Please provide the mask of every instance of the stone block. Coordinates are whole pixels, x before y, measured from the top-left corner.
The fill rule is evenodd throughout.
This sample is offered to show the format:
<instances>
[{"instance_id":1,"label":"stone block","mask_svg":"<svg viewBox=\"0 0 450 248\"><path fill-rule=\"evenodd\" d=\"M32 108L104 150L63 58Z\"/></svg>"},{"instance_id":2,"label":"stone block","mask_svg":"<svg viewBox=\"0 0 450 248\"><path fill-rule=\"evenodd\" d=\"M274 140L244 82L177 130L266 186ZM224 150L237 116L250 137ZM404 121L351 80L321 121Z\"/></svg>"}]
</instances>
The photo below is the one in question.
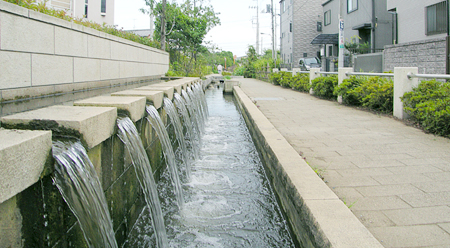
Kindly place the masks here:
<instances>
[{"instance_id":1,"label":"stone block","mask_svg":"<svg viewBox=\"0 0 450 248\"><path fill-rule=\"evenodd\" d=\"M29 10L25 8L18 6L18 5L3 1L1 1L0 4L0 10L6 12L14 14L20 16L28 17Z\"/></svg>"},{"instance_id":2,"label":"stone block","mask_svg":"<svg viewBox=\"0 0 450 248\"><path fill-rule=\"evenodd\" d=\"M10 52L6 51L0 51L0 89L16 88L23 87L27 87L31 86L31 54L27 53Z\"/></svg>"},{"instance_id":3,"label":"stone block","mask_svg":"<svg viewBox=\"0 0 450 248\"><path fill-rule=\"evenodd\" d=\"M38 12L33 10L29 10L29 14L28 15L30 19L38 20L38 21L47 23L53 25L67 28L71 28L72 27L72 23L62 19Z\"/></svg>"},{"instance_id":4,"label":"stone block","mask_svg":"<svg viewBox=\"0 0 450 248\"><path fill-rule=\"evenodd\" d=\"M7 245L10 247L23 247L21 230L22 226L22 216L16 202L16 196L0 204L0 231L2 234L0 237L0 244Z\"/></svg>"},{"instance_id":5,"label":"stone block","mask_svg":"<svg viewBox=\"0 0 450 248\"><path fill-rule=\"evenodd\" d=\"M53 55L36 54L32 54L32 86L47 85L57 84L72 83L73 81L73 58Z\"/></svg>"},{"instance_id":6,"label":"stone block","mask_svg":"<svg viewBox=\"0 0 450 248\"><path fill-rule=\"evenodd\" d=\"M37 182L45 169L44 167L51 154L52 141L51 140L51 132L47 131L10 130L0 129L0 178L1 176L0 185L0 203L12 197Z\"/></svg>"},{"instance_id":7,"label":"stone block","mask_svg":"<svg viewBox=\"0 0 450 248\"><path fill-rule=\"evenodd\" d=\"M33 87L17 88L4 90L2 91L2 95L3 101L13 100L16 99L34 97L48 95L54 93L54 87L52 86L36 86L38 87Z\"/></svg>"},{"instance_id":8,"label":"stone block","mask_svg":"<svg viewBox=\"0 0 450 248\"><path fill-rule=\"evenodd\" d=\"M145 86L137 88L135 89L137 90L141 90L139 89L146 90L159 91L163 91L165 96L171 100L173 99L174 89L174 87L173 86L169 86L153 85L148 85L150 86Z\"/></svg>"},{"instance_id":9,"label":"stone block","mask_svg":"<svg viewBox=\"0 0 450 248\"><path fill-rule=\"evenodd\" d=\"M383 239L383 244L387 247L447 247L450 243L450 235L436 225L418 225L416 226L405 226L383 227L370 228L370 230L374 236Z\"/></svg>"},{"instance_id":10,"label":"stone block","mask_svg":"<svg viewBox=\"0 0 450 248\"><path fill-rule=\"evenodd\" d=\"M134 123L135 122L141 119L145 115L146 98L144 97L110 96L99 96L74 102L74 106L86 106L109 107L115 107L118 109L119 113L122 112L132 119Z\"/></svg>"},{"instance_id":11,"label":"stone block","mask_svg":"<svg viewBox=\"0 0 450 248\"><path fill-rule=\"evenodd\" d=\"M94 36L88 35L87 38L87 56L90 58L95 58L110 59L111 57L111 41L110 40Z\"/></svg>"},{"instance_id":12,"label":"stone block","mask_svg":"<svg viewBox=\"0 0 450 248\"><path fill-rule=\"evenodd\" d=\"M399 97L403 97L404 93L411 91L413 88L418 86L418 78L412 78L410 79L406 76L410 73L417 74L419 69L416 67L395 67L394 70L394 116L400 119L404 119L407 118L407 114L403 109L403 103Z\"/></svg>"},{"instance_id":13,"label":"stone block","mask_svg":"<svg viewBox=\"0 0 450 248\"><path fill-rule=\"evenodd\" d=\"M96 59L79 58L75 57L74 60L74 82L78 82L95 81L101 80L101 65L100 60Z\"/></svg>"},{"instance_id":14,"label":"stone block","mask_svg":"<svg viewBox=\"0 0 450 248\"><path fill-rule=\"evenodd\" d=\"M232 94L233 92L233 88L234 86L238 86L239 85L239 81L226 80L224 83L224 87L223 92L226 94Z\"/></svg>"},{"instance_id":15,"label":"stone block","mask_svg":"<svg viewBox=\"0 0 450 248\"><path fill-rule=\"evenodd\" d=\"M1 12L0 15L0 25L2 28L0 29L1 43L1 50L7 50L20 51L51 54L54 54L54 28L52 25L36 21L23 17Z\"/></svg>"},{"instance_id":16,"label":"stone block","mask_svg":"<svg viewBox=\"0 0 450 248\"><path fill-rule=\"evenodd\" d=\"M162 91L139 90L136 89L134 90L128 90L117 92L110 94L113 96L135 96L146 97L147 101L152 103L155 108L158 109L162 106L162 104L164 96L164 92Z\"/></svg>"},{"instance_id":17,"label":"stone block","mask_svg":"<svg viewBox=\"0 0 450 248\"><path fill-rule=\"evenodd\" d=\"M126 45L123 44L119 42L113 41L111 43L111 59L115 60L119 60L123 61L127 59L127 52Z\"/></svg>"},{"instance_id":18,"label":"stone block","mask_svg":"<svg viewBox=\"0 0 450 248\"><path fill-rule=\"evenodd\" d=\"M78 107L57 105L49 107L2 117L2 126L7 127L15 127L23 129L27 129L52 130L54 135L74 136L82 139L86 144L90 148L94 147L113 135L116 124L117 113L117 109L112 107Z\"/></svg>"},{"instance_id":19,"label":"stone block","mask_svg":"<svg viewBox=\"0 0 450 248\"><path fill-rule=\"evenodd\" d=\"M75 32L70 29L58 27L55 27L55 55L64 55L82 57L87 57L88 53L88 35L84 33L79 32Z\"/></svg>"}]
</instances>

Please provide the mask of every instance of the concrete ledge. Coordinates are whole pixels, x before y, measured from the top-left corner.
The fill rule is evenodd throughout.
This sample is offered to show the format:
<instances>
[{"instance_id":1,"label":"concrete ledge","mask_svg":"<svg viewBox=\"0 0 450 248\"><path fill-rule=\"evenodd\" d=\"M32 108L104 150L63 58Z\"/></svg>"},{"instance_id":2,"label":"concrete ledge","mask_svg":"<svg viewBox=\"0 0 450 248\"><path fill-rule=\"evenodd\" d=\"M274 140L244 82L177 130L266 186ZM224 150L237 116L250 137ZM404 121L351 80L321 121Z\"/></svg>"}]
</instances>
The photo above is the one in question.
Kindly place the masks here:
<instances>
[{"instance_id":1,"label":"concrete ledge","mask_svg":"<svg viewBox=\"0 0 450 248\"><path fill-rule=\"evenodd\" d=\"M9 130L5 129L0 129L0 160L0 204L24 190L38 181L42 174L49 158L51 158L52 138L52 133L48 131Z\"/></svg>"},{"instance_id":2,"label":"concrete ledge","mask_svg":"<svg viewBox=\"0 0 450 248\"><path fill-rule=\"evenodd\" d=\"M96 146L113 135L116 124L117 114L117 109L112 107L78 107L57 105L49 107L2 117L2 127L22 129L41 130L53 130L53 135L72 136L77 137L83 140L89 148Z\"/></svg>"},{"instance_id":3,"label":"concrete ledge","mask_svg":"<svg viewBox=\"0 0 450 248\"><path fill-rule=\"evenodd\" d=\"M269 178L281 202L282 207L288 217L292 229L301 247L383 247L348 208L315 173L310 167L275 128L241 89L235 85L234 92L254 141L259 150Z\"/></svg>"},{"instance_id":4,"label":"concrete ledge","mask_svg":"<svg viewBox=\"0 0 450 248\"><path fill-rule=\"evenodd\" d=\"M74 102L74 106L86 106L109 107L116 107L119 113L122 112L129 117L135 122L143 118L145 113L146 99L145 97L129 97L121 96L123 97L113 96L99 96Z\"/></svg>"},{"instance_id":5,"label":"concrete ledge","mask_svg":"<svg viewBox=\"0 0 450 248\"><path fill-rule=\"evenodd\" d=\"M136 89L134 90L128 90L117 92L110 94L113 96L137 96L146 97L147 101L151 102L157 110L158 109L162 106L164 96L164 92L162 91L139 90Z\"/></svg>"},{"instance_id":6,"label":"concrete ledge","mask_svg":"<svg viewBox=\"0 0 450 248\"><path fill-rule=\"evenodd\" d=\"M165 96L166 97L167 97L171 100L173 100L174 88L175 87L170 86L166 86L152 85L148 85L150 86L145 86L137 88L135 89L138 90L142 90L159 91L163 91Z\"/></svg>"}]
</instances>

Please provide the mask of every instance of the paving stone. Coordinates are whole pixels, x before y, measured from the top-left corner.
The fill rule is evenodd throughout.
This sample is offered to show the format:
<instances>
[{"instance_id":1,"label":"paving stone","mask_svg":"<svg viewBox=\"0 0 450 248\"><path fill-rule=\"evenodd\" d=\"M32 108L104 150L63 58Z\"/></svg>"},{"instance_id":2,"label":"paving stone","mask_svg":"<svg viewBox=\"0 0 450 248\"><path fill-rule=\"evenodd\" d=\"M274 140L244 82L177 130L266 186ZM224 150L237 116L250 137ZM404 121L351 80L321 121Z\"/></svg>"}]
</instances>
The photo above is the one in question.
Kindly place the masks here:
<instances>
[{"instance_id":1,"label":"paving stone","mask_svg":"<svg viewBox=\"0 0 450 248\"><path fill-rule=\"evenodd\" d=\"M434 193L427 193L413 194L409 194L399 195L400 198L409 204L413 207L439 206L446 205L450 205L450 192L438 192Z\"/></svg>"},{"instance_id":2,"label":"paving stone","mask_svg":"<svg viewBox=\"0 0 450 248\"><path fill-rule=\"evenodd\" d=\"M382 211L361 211L355 210L357 211L352 211L359 220L367 227L382 227L395 226L395 223L388 218Z\"/></svg>"},{"instance_id":3,"label":"paving stone","mask_svg":"<svg viewBox=\"0 0 450 248\"><path fill-rule=\"evenodd\" d=\"M422 193L422 191L410 184L395 184L391 185L382 185L376 186L358 187L354 188L364 196L391 196L403 194Z\"/></svg>"},{"instance_id":4,"label":"paving stone","mask_svg":"<svg viewBox=\"0 0 450 248\"><path fill-rule=\"evenodd\" d=\"M374 179L381 184L403 184L407 183L424 182L432 181L432 179L422 174L397 174L399 175L394 175L376 176L372 176L373 180Z\"/></svg>"},{"instance_id":5,"label":"paving stone","mask_svg":"<svg viewBox=\"0 0 450 248\"><path fill-rule=\"evenodd\" d=\"M436 225L422 225L418 226L407 226L385 227L381 227L369 228L373 235L380 240L385 247L421 247L443 245L447 245L447 248L450 244L450 235L441 229Z\"/></svg>"},{"instance_id":6,"label":"paving stone","mask_svg":"<svg viewBox=\"0 0 450 248\"><path fill-rule=\"evenodd\" d=\"M328 185L331 187L349 187L364 186L368 186L379 185L379 183L370 177L365 176L365 177L358 176L356 177L336 177L328 179L329 180Z\"/></svg>"},{"instance_id":7,"label":"paving stone","mask_svg":"<svg viewBox=\"0 0 450 248\"><path fill-rule=\"evenodd\" d=\"M428 177L434 180L433 175L439 176L438 175L448 176L445 178L450 178L450 173L443 173L442 170L432 166L403 166L401 167L397 167L385 168L395 174L409 174L407 175L414 174L423 173ZM436 172L437 173L432 173L432 172Z\"/></svg>"},{"instance_id":8,"label":"paving stone","mask_svg":"<svg viewBox=\"0 0 450 248\"><path fill-rule=\"evenodd\" d=\"M441 223L450 222L450 207L446 206L439 206L435 207L415 208L408 209L392 210L386 210L382 212L398 226L413 225L419 225L426 224Z\"/></svg>"},{"instance_id":9,"label":"paving stone","mask_svg":"<svg viewBox=\"0 0 450 248\"><path fill-rule=\"evenodd\" d=\"M342 169L338 170L338 172L341 176L345 177L362 176L384 175L392 175L393 173L386 168L358 168L356 169Z\"/></svg>"},{"instance_id":10,"label":"paving stone","mask_svg":"<svg viewBox=\"0 0 450 248\"><path fill-rule=\"evenodd\" d=\"M435 181L427 182L413 183L414 186L423 191L428 193L437 192L450 192L450 181L448 180L444 180L442 181Z\"/></svg>"},{"instance_id":11,"label":"paving stone","mask_svg":"<svg viewBox=\"0 0 450 248\"><path fill-rule=\"evenodd\" d=\"M406 203L400 198L396 196L382 196L380 197L366 197L359 199L348 199L348 202L354 202L351 200L356 200L356 204L353 204L352 210L377 210L400 209L407 209L412 207Z\"/></svg>"}]
</instances>

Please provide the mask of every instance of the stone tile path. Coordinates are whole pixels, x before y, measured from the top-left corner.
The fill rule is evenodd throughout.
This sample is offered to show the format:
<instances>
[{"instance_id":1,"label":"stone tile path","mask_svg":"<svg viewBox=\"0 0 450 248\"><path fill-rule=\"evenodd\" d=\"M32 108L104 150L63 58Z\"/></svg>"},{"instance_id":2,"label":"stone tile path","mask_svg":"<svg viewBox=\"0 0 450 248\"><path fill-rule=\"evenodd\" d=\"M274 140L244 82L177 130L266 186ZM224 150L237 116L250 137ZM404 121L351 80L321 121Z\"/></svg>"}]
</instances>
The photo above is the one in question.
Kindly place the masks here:
<instances>
[{"instance_id":1,"label":"stone tile path","mask_svg":"<svg viewBox=\"0 0 450 248\"><path fill-rule=\"evenodd\" d=\"M385 247L450 247L450 139L430 135L392 118L363 111L285 88L253 79L240 79L241 87L246 94L255 101L261 111L296 150L304 156L311 167L320 172L328 185Z\"/></svg>"}]
</instances>

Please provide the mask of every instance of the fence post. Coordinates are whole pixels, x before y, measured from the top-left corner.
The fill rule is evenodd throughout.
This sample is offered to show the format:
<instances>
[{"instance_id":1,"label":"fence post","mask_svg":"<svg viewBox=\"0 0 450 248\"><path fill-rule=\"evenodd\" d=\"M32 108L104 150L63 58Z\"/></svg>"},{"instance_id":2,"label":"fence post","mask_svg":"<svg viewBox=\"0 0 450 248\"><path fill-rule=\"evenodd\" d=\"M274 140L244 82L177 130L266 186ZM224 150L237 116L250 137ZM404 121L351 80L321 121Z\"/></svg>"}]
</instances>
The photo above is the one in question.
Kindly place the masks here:
<instances>
[{"instance_id":1,"label":"fence post","mask_svg":"<svg viewBox=\"0 0 450 248\"><path fill-rule=\"evenodd\" d=\"M345 74L349 72L353 72L353 68L351 67L346 67L344 68L339 68L338 71L338 85L340 85L343 81L345 79L351 78ZM338 103L342 104L342 97L340 94L337 99Z\"/></svg>"},{"instance_id":2,"label":"fence post","mask_svg":"<svg viewBox=\"0 0 450 248\"><path fill-rule=\"evenodd\" d=\"M295 76L300 70L300 68L292 68L292 76Z\"/></svg>"},{"instance_id":3,"label":"fence post","mask_svg":"<svg viewBox=\"0 0 450 248\"><path fill-rule=\"evenodd\" d=\"M312 86L312 82L315 78L320 77L320 74L317 73L320 72L320 68L311 68L310 71L310 87L311 85L310 92L309 92L312 96L314 93L314 89L313 91L311 84Z\"/></svg>"},{"instance_id":4,"label":"fence post","mask_svg":"<svg viewBox=\"0 0 450 248\"><path fill-rule=\"evenodd\" d=\"M281 68L281 71L283 71L287 72L289 70L286 68Z\"/></svg>"},{"instance_id":5,"label":"fence post","mask_svg":"<svg viewBox=\"0 0 450 248\"><path fill-rule=\"evenodd\" d=\"M279 72L278 68L273 68L272 71L274 73Z\"/></svg>"},{"instance_id":6,"label":"fence post","mask_svg":"<svg viewBox=\"0 0 450 248\"><path fill-rule=\"evenodd\" d=\"M416 74L418 73L418 67L394 67L394 102L393 104L394 116L399 119L405 119L409 116L404 112L403 107L403 103L400 98L407 92L410 92L413 88L418 86L418 78L413 78L409 79L407 76L409 73Z\"/></svg>"}]
</instances>

